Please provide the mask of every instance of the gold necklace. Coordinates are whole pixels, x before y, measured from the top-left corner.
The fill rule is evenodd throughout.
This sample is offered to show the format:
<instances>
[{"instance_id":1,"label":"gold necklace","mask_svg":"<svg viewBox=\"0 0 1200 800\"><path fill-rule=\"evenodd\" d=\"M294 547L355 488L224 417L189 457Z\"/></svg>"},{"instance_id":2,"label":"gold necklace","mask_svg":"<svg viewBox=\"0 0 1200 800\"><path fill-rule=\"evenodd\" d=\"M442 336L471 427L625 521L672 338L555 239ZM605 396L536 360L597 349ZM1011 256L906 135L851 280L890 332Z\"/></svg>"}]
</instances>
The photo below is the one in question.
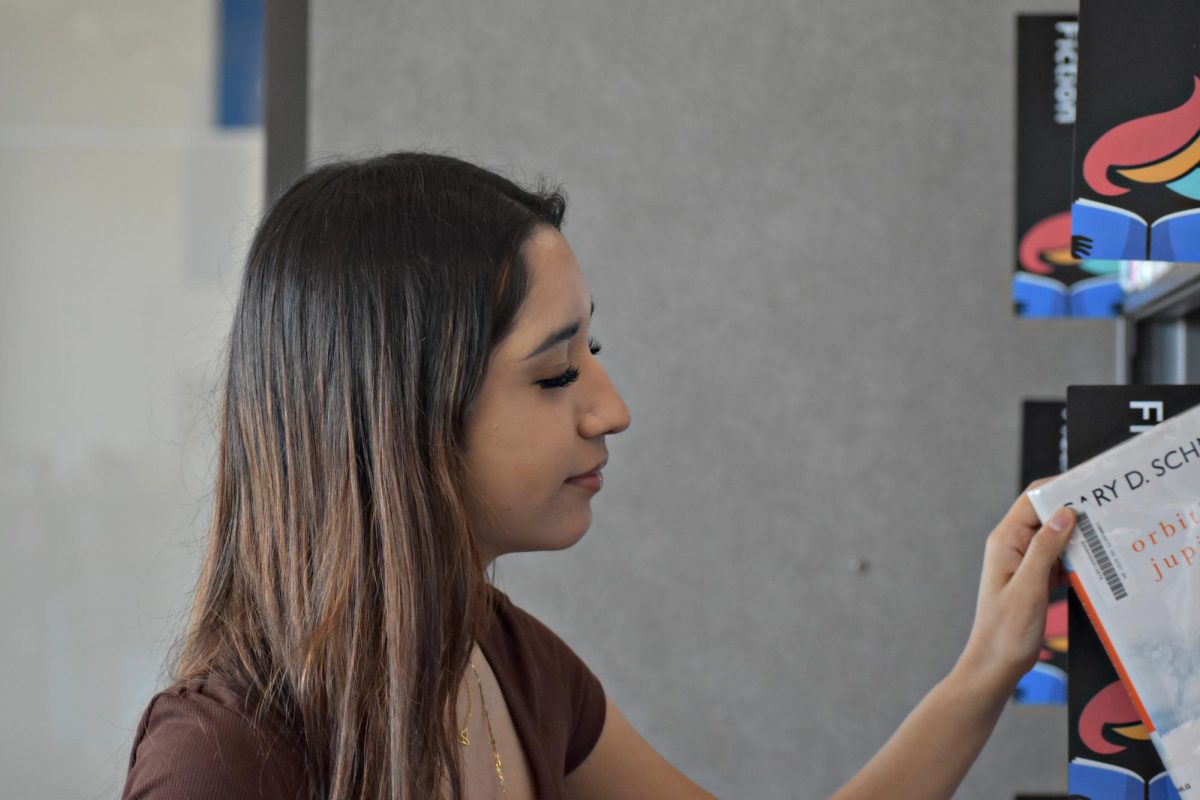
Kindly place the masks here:
<instances>
[{"instance_id":1,"label":"gold necklace","mask_svg":"<svg viewBox=\"0 0 1200 800\"><path fill-rule=\"evenodd\" d=\"M501 789L502 796L507 797L505 782L502 769L502 761L496 745L494 736L490 722L490 717L488 713L481 680L473 662L468 663L476 678L481 700L481 704L494 759L495 766ZM460 734L460 743L469 744L466 740L466 727ZM470 694L468 688L468 702L470 699Z\"/></svg>"},{"instance_id":2,"label":"gold necklace","mask_svg":"<svg viewBox=\"0 0 1200 800\"><path fill-rule=\"evenodd\" d=\"M459 740L461 745L465 746L469 746L470 742L468 734L468 730L471 716L471 693L468 683L467 688L467 706L466 720L463 728L459 733Z\"/></svg>"}]
</instances>

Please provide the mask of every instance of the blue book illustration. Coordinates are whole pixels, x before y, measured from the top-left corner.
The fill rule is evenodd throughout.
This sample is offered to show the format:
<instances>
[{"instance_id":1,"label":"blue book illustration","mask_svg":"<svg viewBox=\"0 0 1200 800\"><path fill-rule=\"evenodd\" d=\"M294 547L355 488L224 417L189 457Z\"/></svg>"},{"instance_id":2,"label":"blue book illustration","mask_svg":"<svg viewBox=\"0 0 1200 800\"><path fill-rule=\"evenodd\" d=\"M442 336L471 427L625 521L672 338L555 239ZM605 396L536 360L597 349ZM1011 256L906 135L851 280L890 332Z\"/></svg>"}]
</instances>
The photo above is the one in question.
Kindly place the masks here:
<instances>
[{"instance_id":1,"label":"blue book illustration","mask_svg":"<svg viewBox=\"0 0 1200 800\"><path fill-rule=\"evenodd\" d=\"M1107 275L1081 280L1068 286L1050 277L1026 272L1016 272L1013 279L1012 294L1019 316L1027 318L1076 317L1109 318L1119 315L1124 298L1119 276Z\"/></svg>"},{"instance_id":2,"label":"blue book illustration","mask_svg":"<svg viewBox=\"0 0 1200 800\"><path fill-rule=\"evenodd\" d=\"M1082 758L1075 758L1070 762L1068 772L1068 791L1071 797L1083 800L1180 800L1180 796L1167 772L1162 772L1149 781L1145 781L1135 772L1114 765Z\"/></svg>"},{"instance_id":3,"label":"blue book illustration","mask_svg":"<svg viewBox=\"0 0 1200 800\"><path fill-rule=\"evenodd\" d=\"M1064 670L1051 664L1038 662L1019 682L1015 691L1015 699L1022 704L1061 705L1067 703L1067 676Z\"/></svg>"},{"instance_id":4,"label":"blue book illustration","mask_svg":"<svg viewBox=\"0 0 1200 800\"><path fill-rule=\"evenodd\" d=\"M1161 217L1149 225L1142 217L1126 209L1081 197L1071 206L1072 256L1085 260L1091 259L1184 262L1200 262L1200 208L1188 209Z\"/></svg>"}]
</instances>

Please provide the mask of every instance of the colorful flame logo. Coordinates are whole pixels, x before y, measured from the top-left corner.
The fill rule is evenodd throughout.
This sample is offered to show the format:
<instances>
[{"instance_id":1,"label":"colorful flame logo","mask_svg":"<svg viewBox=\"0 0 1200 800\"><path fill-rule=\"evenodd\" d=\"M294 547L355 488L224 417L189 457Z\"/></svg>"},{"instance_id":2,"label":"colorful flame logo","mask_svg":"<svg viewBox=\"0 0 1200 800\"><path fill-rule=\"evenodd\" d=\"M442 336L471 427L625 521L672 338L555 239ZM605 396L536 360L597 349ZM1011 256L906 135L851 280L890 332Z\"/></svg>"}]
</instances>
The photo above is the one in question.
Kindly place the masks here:
<instances>
[{"instance_id":1,"label":"colorful flame logo","mask_svg":"<svg viewBox=\"0 0 1200 800\"><path fill-rule=\"evenodd\" d=\"M1103 196L1116 196L1129 192L1131 187L1118 185L1110 179L1110 170L1133 184L1160 184L1183 196L1200 200L1200 147L1200 75L1194 78L1192 94L1186 102L1176 108L1127 121L1109 130L1094 143L1084 158L1083 175L1089 186Z\"/></svg>"},{"instance_id":2,"label":"colorful flame logo","mask_svg":"<svg viewBox=\"0 0 1200 800\"><path fill-rule=\"evenodd\" d=\"M1108 755L1118 753L1126 749L1128 745L1112 743L1105 735L1106 731L1131 742L1146 741L1150 736L1139 718L1126 690L1119 681L1115 681L1095 694L1084 708L1079 718L1079 734L1084 744L1095 753Z\"/></svg>"},{"instance_id":3,"label":"colorful flame logo","mask_svg":"<svg viewBox=\"0 0 1200 800\"><path fill-rule=\"evenodd\" d=\"M1039 660L1046 661L1052 659L1055 653L1066 653L1068 648L1068 614L1067 601L1063 599L1054 602L1049 605L1047 611L1044 638L1044 646L1039 653Z\"/></svg>"},{"instance_id":4,"label":"colorful flame logo","mask_svg":"<svg viewBox=\"0 0 1200 800\"><path fill-rule=\"evenodd\" d=\"M1070 212L1066 211L1045 218L1032 225L1021 239L1018 248L1018 259L1022 268L1029 272L1042 275L1049 274L1058 266L1078 265L1080 262L1071 255L1071 221Z\"/></svg>"}]
</instances>

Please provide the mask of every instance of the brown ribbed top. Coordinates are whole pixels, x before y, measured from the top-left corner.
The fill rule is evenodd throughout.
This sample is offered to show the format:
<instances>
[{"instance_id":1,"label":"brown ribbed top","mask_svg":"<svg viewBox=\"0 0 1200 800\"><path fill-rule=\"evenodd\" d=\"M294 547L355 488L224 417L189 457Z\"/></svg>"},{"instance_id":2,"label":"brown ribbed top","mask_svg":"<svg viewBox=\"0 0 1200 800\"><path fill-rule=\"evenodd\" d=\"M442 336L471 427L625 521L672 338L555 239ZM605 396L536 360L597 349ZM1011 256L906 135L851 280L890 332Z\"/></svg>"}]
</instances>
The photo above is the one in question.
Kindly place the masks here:
<instances>
[{"instance_id":1,"label":"brown ribbed top","mask_svg":"<svg viewBox=\"0 0 1200 800\"><path fill-rule=\"evenodd\" d=\"M230 800L236 798L297 800L308 796L302 748L281 732L252 724L245 702L236 691L216 680L196 680L154 694L137 727L122 797L128 800ZM598 740L605 718L605 697L600 682L571 649L545 625L517 606L502 592L492 588L497 615L479 644L498 681L530 766L536 796L543 800L557 800L563 796L563 778L584 760Z\"/></svg>"}]
</instances>

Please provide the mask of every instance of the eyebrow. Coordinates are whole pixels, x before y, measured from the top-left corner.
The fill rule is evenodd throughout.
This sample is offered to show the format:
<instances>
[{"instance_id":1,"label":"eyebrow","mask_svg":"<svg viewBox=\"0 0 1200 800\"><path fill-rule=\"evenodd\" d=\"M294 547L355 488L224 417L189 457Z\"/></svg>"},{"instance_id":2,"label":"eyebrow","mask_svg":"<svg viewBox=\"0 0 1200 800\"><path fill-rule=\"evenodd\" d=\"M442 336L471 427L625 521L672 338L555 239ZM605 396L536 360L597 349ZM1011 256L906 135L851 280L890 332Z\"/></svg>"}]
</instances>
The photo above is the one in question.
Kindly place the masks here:
<instances>
[{"instance_id":1,"label":"eyebrow","mask_svg":"<svg viewBox=\"0 0 1200 800\"><path fill-rule=\"evenodd\" d=\"M527 360L536 356L544 352L559 343L570 339L577 333L582 321L577 320L562 327L548 335L541 344L522 360ZM594 299L592 299L590 315L594 315L595 307Z\"/></svg>"}]
</instances>

